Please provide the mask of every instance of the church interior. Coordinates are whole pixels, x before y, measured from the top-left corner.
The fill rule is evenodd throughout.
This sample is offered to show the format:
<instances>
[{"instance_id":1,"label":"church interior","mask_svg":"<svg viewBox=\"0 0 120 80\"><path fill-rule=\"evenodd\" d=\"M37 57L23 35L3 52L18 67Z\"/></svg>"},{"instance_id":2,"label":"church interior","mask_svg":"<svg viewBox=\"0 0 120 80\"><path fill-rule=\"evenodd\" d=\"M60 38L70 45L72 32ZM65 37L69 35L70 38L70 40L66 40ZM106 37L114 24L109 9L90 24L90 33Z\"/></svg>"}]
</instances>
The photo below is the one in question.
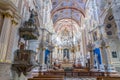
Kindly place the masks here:
<instances>
[{"instance_id":1,"label":"church interior","mask_svg":"<svg viewBox=\"0 0 120 80\"><path fill-rule=\"evenodd\" d=\"M0 80L120 80L120 15L119 17L120 9L120 0L0 0Z\"/></svg>"}]
</instances>

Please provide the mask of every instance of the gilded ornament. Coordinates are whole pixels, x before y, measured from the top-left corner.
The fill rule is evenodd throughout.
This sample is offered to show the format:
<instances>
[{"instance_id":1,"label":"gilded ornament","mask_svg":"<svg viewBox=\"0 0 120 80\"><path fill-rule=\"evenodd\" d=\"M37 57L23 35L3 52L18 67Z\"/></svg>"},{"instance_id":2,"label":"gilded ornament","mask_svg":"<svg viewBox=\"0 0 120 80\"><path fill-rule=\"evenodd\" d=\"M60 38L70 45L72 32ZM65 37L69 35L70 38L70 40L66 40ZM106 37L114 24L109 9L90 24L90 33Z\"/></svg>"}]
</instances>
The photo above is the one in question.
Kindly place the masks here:
<instances>
[{"instance_id":1,"label":"gilded ornament","mask_svg":"<svg viewBox=\"0 0 120 80\"><path fill-rule=\"evenodd\" d=\"M17 24L19 23L17 21L13 20L12 19L12 24L18 25Z\"/></svg>"},{"instance_id":2,"label":"gilded ornament","mask_svg":"<svg viewBox=\"0 0 120 80\"><path fill-rule=\"evenodd\" d=\"M13 18L13 15L8 12L7 12L2 15L5 15L6 17Z\"/></svg>"}]
</instances>

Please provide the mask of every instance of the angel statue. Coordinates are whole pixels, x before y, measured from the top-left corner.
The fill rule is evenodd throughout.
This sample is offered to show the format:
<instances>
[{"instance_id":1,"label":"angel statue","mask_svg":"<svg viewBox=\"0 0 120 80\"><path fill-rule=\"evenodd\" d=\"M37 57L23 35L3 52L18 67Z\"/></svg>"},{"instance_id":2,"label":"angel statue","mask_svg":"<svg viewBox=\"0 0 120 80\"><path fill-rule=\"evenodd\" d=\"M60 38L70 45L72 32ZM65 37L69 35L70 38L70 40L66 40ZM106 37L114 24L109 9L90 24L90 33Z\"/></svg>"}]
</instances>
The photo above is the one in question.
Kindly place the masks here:
<instances>
[{"instance_id":1,"label":"angel statue","mask_svg":"<svg viewBox=\"0 0 120 80\"><path fill-rule=\"evenodd\" d=\"M35 16L37 16L37 12L36 14L33 8L32 10L28 10L30 11L30 17L29 21L33 24L35 23Z\"/></svg>"}]
</instances>

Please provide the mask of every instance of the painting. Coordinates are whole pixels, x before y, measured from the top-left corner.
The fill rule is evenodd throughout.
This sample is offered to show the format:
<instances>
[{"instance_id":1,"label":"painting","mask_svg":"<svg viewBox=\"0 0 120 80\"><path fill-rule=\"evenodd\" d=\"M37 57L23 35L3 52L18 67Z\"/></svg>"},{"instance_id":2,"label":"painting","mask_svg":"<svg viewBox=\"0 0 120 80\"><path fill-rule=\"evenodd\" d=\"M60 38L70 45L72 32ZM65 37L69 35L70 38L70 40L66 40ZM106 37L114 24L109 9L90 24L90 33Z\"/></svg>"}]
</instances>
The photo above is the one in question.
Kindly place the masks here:
<instances>
[{"instance_id":1,"label":"painting","mask_svg":"<svg viewBox=\"0 0 120 80\"><path fill-rule=\"evenodd\" d=\"M69 59L69 49L64 49L64 53L63 58Z\"/></svg>"}]
</instances>

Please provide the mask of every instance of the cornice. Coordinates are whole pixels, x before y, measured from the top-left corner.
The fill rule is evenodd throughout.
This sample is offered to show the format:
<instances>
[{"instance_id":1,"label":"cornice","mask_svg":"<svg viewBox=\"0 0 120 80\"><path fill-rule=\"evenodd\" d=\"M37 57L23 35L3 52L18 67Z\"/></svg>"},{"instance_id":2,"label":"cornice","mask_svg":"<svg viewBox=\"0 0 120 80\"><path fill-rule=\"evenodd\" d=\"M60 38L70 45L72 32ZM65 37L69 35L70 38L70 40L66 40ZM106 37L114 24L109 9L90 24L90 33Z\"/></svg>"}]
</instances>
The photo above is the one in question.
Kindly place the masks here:
<instances>
[{"instance_id":1,"label":"cornice","mask_svg":"<svg viewBox=\"0 0 120 80\"><path fill-rule=\"evenodd\" d=\"M18 19L21 19L21 17L19 13L18 9L14 3L10 0L0 0L0 13L2 13L6 15L10 16ZM9 11L10 12L11 10L12 14L12 16L11 15L11 14L9 15L10 14L6 12Z\"/></svg>"}]
</instances>

